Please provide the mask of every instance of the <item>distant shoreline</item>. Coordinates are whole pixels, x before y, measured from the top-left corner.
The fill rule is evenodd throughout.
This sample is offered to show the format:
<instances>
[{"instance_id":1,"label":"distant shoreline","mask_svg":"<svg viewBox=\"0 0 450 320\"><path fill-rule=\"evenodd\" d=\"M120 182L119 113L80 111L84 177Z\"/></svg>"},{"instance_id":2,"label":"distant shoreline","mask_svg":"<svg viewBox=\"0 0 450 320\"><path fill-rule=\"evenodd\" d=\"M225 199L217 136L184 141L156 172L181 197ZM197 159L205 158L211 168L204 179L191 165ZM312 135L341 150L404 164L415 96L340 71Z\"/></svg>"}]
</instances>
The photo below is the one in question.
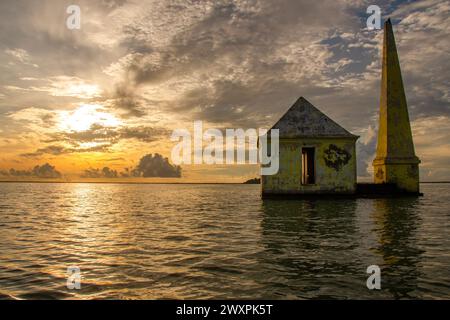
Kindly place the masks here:
<instances>
[{"instance_id":1,"label":"distant shoreline","mask_svg":"<svg viewBox=\"0 0 450 320\"><path fill-rule=\"evenodd\" d=\"M184 185L247 185L252 183L238 182L149 182L141 181L143 182L135 181L71 181L35 180L25 180L21 181L9 180L0 180L0 183L38 183L46 184L50 183L67 184L137 184L135 185L144 184L148 184L163 185L167 184ZM446 184L450 183L450 181L421 181L420 184Z\"/></svg>"},{"instance_id":2,"label":"distant shoreline","mask_svg":"<svg viewBox=\"0 0 450 320\"><path fill-rule=\"evenodd\" d=\"M422 181L419 183L428 184L426 183L433 184L446 183L450 183L450 181L423 181L422 183Z\"/></svg>"},{"instance_id":3,"label":"distant shoreline","mask_svg":"<svg viewBox=\"0 0 450 320\"><path fill-rule=\"evenodd\" d=\"M117 181L47 181L43 180L37 181L25 181L27 180L20 181L6 180L4 181L0 180L0 183L41 183L46 184L50 183L67 184L153 184L160 185L165 184L188 185L243 185L243 182L151 182Z\"/></svg>"}]
</instances>

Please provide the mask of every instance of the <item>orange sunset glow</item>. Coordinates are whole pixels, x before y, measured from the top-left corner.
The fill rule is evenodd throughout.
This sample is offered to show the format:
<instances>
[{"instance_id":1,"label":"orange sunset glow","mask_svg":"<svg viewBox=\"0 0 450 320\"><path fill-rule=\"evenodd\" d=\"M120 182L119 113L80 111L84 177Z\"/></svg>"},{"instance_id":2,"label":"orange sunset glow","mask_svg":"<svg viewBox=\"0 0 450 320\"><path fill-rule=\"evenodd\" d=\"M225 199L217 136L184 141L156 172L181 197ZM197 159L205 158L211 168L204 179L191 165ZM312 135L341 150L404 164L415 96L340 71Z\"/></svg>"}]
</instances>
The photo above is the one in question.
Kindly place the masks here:
<instances>
[{"instance_id":1,"label":"orange sunset glow","mask_svg":"<svg viewBox=\"0 0 450 320\"><path fill-rule=\"evenodd\" d=\"M170 138L172 131L180 127L192 130L193 121L203 121L209 128L269 128L300 95L307 96L325 112L352 132L361 136L357 145L359 179L370 179L372 172L370 161L374 158L379 97L381 30L368 31L362 28L363 3L359 1L330 2L327 6L313 4L304 9L300 3L280 5L274 9L268 4L251 5L246 2L215 4L205 1L179 4L183 10L175 10L169 2L150 1L79 1L83 21L80 29L71 30L65 25L67 3L50 1L30 2L22 11L2 3L0 59L0 180L38 180L44 178L30 174L19 175L47 163L61 174L52 176L57 180L69 181L122 179L140 180L140 176L129 177L127 171L132 170L145 155L158 153L172 164L171 153L174 143ZM434 1L431 10L422 10L421 4L403 3L389 9L396 22L396 31L417 154L422 157L421 180L426 181L450 180L448 62L448 2ZM256 165L184 166L178 182L241 182L259 175ZM104 168L112 171L112 177L91 173ZM428 82L429 75L433 76L433 89ZM314 19L319 13L328 19ZM269 14L276 18L267 23ZM290 12L299 11L295 18Z\"/></svg>"}]
</instances>

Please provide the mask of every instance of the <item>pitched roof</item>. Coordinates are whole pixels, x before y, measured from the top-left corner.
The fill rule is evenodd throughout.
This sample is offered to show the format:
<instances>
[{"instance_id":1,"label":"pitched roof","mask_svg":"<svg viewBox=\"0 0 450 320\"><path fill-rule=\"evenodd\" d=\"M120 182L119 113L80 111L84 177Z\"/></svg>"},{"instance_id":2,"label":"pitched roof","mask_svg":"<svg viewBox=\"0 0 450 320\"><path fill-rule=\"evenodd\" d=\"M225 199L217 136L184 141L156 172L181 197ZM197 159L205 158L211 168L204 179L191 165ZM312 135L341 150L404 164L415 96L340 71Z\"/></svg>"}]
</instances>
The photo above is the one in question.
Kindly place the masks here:
<instances>
[{"instance_id":1,"label":"pitched roof","mask_svg":"<svg viewBox=\"0 0 450 320\"><path fill-rule=\"evenodd\" d=\"M279 138L286 138L311 137L349 137L358 138L332 120L304 98L300 97L271 129L279 129Z\"/></svg>"}]
</instances>

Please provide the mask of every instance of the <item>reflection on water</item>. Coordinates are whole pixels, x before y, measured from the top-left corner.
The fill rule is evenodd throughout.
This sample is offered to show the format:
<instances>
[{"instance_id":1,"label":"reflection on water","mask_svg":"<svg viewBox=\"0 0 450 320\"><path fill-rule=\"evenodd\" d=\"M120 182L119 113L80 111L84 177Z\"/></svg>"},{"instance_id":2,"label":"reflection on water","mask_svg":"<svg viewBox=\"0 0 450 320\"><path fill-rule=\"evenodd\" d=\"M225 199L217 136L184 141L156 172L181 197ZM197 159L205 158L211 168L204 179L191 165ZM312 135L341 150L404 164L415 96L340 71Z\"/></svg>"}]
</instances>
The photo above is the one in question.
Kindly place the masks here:
<instances>
[{"instance_id":1,"label":"reflection on water","mask_svg":"<svg viewBox=\"0 0 450 320\"><path fill-rule=\"evenodd\" d=\"M355 284L360 287L364 282L364 275L355 264L356 235L355 216L356 200L345 200L340 202L325 200L317 201L287 201L265 200L263 204L264 215L262 220L263 232L263 241L268 254L263 256L266 264L275 266L275 269L281 271L273 275L278 278L278 286L283 285L281 292L288 292L290 297L315 298L331 298L345 297L346 288Z\"/></svg>"},{"instance_id":2,"label":"reflection on water","mask_svg":"<svg viewBox=\"0 0 450 320\"><path fill-rule=\"evenodd\" d=\"M285 201L260 200L258 186L246 185L131 185L109 184L51 184L1 183L0 191L0 296L6 298L92 299L111 298L151 299L160 298L270 298L278 299L335 298L377 299L382 298L450 298L450 264L448 230L450 218L447 208L450 201L450 185L423 185L425 198ZM382 290L371 291L366 288L366 267L374 264L381 266ZM79 266L82 274L82 290L66 289L67 268L71 266Z\"/></svg>"},{"instance_id":3,"label":"reflection on water","mask_svg":"<svg viewBox=\"0 0 450 320\"><path fill-rule=\"evenodd\" d=\"M378 199L374 201L374 210L372 214L373 220L376 226L374 230L378 238L378 246L373 250L382 257L384 287L392 293L393 297L398 298L409 298L415 296L414 292L417 288L420 275L418 267L421 261L423 250L419 249L418 244L417 230L422 221L418 213L419 200L416 198L406 198L404 199Z\"/></svg>"}]
</instances>

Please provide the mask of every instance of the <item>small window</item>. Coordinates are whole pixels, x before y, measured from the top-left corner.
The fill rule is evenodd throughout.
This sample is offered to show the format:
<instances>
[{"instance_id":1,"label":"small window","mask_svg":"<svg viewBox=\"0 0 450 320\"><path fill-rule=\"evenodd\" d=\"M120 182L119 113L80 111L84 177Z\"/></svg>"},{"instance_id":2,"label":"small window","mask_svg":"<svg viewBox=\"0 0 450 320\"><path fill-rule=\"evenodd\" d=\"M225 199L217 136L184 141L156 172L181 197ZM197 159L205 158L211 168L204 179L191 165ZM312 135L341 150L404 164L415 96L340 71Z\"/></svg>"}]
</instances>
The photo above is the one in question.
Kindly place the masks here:
<instances>
[{"instance_id":1,"label":"small window","mask_svg":"<svg viewBox=\"0 0 450 320\"><path fill-rule=\"evenodd\" d=\"M310 147L306 147L308 148L302 148L302 179L301 183L304 185L313 184L315 184L315 149Z\"/></svg>"}]
</instances>

